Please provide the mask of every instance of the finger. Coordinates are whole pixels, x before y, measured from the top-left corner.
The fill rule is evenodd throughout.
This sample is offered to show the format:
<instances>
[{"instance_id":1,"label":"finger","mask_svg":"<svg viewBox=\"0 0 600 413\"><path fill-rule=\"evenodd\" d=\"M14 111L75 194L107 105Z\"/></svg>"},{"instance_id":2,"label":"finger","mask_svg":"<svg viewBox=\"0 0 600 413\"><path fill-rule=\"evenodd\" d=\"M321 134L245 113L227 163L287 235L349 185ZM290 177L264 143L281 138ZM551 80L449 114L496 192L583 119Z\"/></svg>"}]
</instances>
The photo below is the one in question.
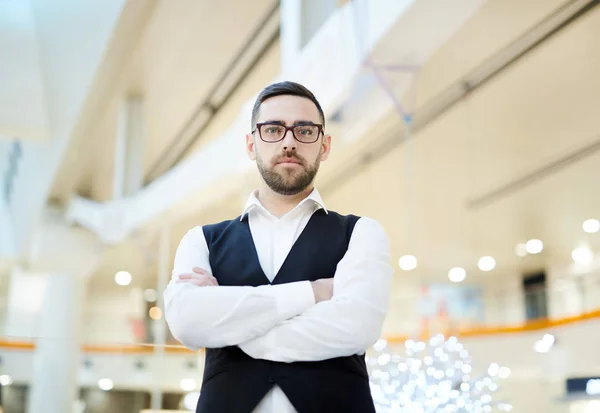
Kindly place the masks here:
<instances>
[{"instance_id":1,"label":"finger","mask_svg":"<svg viewBox=\"0 0 600 413\"><path fill-rule=\"evenodd\" d=\"M210 280L216 284L217 282L216 278L211 275L207 273L205 274L185 274L186 278L189 279L208 280Z\"/></svg>"},{"instance_id":2,"label":"finger","mask_svg":"<svg viewBox=\"0 0 600 413\"><path fill-rule=\"evenodd\" d=\"M177 283L186 283L190 284L197 285L198 281L197 280L189 279L180 279L175 282Z\"/></svg>"},{"instance_id":3,"label":"finger","mask_svg":"<svg viewBox=\"0 0 600 413\"><path fill-rule=\"evenodd\" d=\"M209 280L213 285L218 285L217 279L215 277L208 273L204 274L196 277L198 277L201 279Z\"/></svg>"},{"instance_id":4,"label":"finger","mask_svg":"<svg viewBox=\"0 0 600 413\"><path fill-rule=\"evenodd\" d=\"M177 282L188 282L197 285L206 286L210 285L211 286L217 286L218 283L215 277L208 275L181 274L178 278Z\"/></svg>"},{"instance_id":5,"label":"finger","mask_svg":"<svg viewBox=\"0 0 600 413\"><path fill-rule=\"evenodd\" d=\"M188 280L200 279L204 278L200 276L195 274L182 274L180 275L179 275L178 279L183 280Z\"/></svg>"},{"instance_id":6,"label":"finger","mask_svg":"<svg viewBox=\"0 0 600 413\"><path fill-rule=\"evenodd\" d=\"M207 271L199 267L194 267L193 270L193 272L198 273L196 274L210 275Z\"/></svg>"},{"instance_id":7,"label":"finger","mask_svg":"<svg viewBox=\"0 0 600 413\"><path fill-rule=\"evenodd\" d=\"M189 280L180 280L176 282L179 283L186 283L201 287L203 287L214 286L213 282L209 280L203 279L191 279Z\"/></svg>"}]
</instances>

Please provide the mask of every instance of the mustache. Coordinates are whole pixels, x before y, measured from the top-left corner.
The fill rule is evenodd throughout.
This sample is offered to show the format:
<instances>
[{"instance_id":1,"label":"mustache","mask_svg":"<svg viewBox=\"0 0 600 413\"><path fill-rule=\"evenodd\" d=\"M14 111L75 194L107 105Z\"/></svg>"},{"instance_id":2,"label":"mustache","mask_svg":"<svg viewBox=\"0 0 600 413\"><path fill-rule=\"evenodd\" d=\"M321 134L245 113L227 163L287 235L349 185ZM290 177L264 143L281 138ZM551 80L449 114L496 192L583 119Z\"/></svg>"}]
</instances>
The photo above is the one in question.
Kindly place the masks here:
<instances>
[{"instance_id":1,"label":"mustache","mask_svg":"<svg viewBox=\"0 0 600 413\"><path fill-rule=\"evenodd\" d=\"M294 151L286 151L277 157L273 160L273 164L276 164L280 162L285 159L293 159L302 165L306 165L306 163L305 159L300 156Z\"/></svg>"}]
</instances>

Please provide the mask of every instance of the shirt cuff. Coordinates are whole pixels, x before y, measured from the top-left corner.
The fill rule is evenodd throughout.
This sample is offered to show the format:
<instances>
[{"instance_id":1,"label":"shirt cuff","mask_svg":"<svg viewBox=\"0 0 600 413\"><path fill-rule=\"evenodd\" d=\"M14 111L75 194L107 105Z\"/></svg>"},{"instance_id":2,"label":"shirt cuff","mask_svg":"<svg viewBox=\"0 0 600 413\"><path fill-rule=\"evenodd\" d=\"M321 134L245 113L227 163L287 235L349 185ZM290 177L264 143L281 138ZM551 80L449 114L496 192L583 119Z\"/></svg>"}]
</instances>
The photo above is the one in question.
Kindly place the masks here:
<instances>
[{"instance_id":1,"label":"shirt cuff","mask_svg":"<svg viewBox=\"0 0 600 413\"><path fill-rule=\"evenodd\" d=\"M277 307L279 315L282 320L286 320L300 314L315 304L314 293L310 281L303 281L277 285L274 289L276 292Z\"/></svg>"}]
</instances>

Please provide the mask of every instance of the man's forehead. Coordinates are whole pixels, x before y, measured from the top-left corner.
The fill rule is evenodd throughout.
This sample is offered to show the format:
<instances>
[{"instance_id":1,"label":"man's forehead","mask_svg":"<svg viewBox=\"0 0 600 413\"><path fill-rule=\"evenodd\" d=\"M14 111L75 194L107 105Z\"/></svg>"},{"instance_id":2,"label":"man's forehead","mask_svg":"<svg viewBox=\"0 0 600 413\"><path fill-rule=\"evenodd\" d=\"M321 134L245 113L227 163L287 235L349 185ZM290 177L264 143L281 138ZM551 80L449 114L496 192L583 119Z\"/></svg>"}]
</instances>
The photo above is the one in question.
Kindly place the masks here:
<instances>
[{"instance_id":1,"label":"man's forehead","mask_svg":"<svg viewBox=\"0 0 600 413\"><path fill-rule=\"evenodd\" d=\"M315 104L309 99L296 96L285 95L274 97L266 100L260 105L258 121L263 122L267 120L278 120L293 123L298 121L309 120L317 123L320 119L320 114Z\"/></svg>"}]
</instances>

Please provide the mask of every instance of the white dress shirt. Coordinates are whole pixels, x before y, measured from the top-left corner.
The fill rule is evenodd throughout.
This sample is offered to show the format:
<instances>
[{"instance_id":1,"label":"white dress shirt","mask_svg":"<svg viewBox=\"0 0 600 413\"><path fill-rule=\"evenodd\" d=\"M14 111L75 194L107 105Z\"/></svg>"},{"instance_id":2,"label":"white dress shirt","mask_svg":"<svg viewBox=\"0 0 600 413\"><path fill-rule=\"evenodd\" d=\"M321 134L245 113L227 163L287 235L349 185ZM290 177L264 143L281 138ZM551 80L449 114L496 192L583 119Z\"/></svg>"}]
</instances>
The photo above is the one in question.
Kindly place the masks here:
<instances>
[{"instance_id":1,"label":"white dress shirt","mask_svg":"<svg viewBox=\"0 0 600 413\"><path fill-rule=\"evenodd\" d=\"M315 361L363 353L369 347L380 337L382 324L388 308L392 274L388 239L383 229L375 220L363 217L356 224L351 237L348 250L336 268L333 299L316 303L310 281L254 287L200 287L187 283L176 283L179 275L192 272L192 267L200 267L212 274L209 262L207 244L201 227L192 228L183 238L176 252L172 279L164 293L166 320L175 338L191 349L237 345L252 358L282 362ZM245 210L260 264L266 276L272 281L315 210L326 209L318 192L315 188L312 193L283 217L277 218L264 208L253 192L249 198ZM295 413L295 410L281 389L275 386L256 407L254 413Z\"/></svg>"}]
</instances>

